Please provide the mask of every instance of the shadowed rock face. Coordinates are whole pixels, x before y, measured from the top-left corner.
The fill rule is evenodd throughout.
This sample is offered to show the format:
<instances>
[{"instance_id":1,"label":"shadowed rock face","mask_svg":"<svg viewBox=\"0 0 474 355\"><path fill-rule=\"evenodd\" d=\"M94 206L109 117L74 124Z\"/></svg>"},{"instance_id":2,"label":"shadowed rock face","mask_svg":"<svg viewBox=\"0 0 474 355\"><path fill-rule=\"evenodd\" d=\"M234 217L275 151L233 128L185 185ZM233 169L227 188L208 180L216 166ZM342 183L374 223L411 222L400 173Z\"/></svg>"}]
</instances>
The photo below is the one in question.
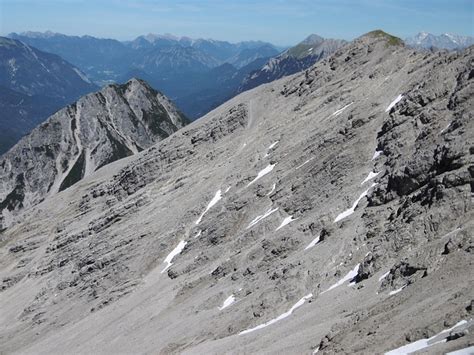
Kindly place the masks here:
<instances>
[{"instance_id":1,"label":"shadowed rock face","mask_svg":"<svg viewBox=\"0 0 474 355\"><path fill-rule=\"evenodd\" d=\"M0 127L0 155L4 153L35 127L49 116L67 104L75 101L82 96L98 89L80 70L57 55L41 51L22 42L0 36L0 110L1 114Z\"/></svg>"},{"instance_id":2,"label":"shadowed rock face","mask_svg":"<svg viewBox=\"0 0 474 355\"><path fill-rule=\"evenodd\" d=\"M472 48L455 54L422 54L395 43L382 33L363 36L304 72L242 94L144 152L112 164L24 212L22 220L2 232L0 253L1 303L0 343L4 352L45 353L77 352L239 353L309 353L319 348L322 353L381 353L436 334L472 316L473 285L472 260L473 245L472 180L473 117ZM472 321L458 326L450 339L429 349L440 353L468 346L470 337L465 335Z\"/></svg>"},{"instance_id":3,"label":"shadowed rock face","mask_svg":"<svg viewBox=\"0 0 474 355\"><path fill-rule=\"evenodd\" d=\"M167 137L186 124L187 120L166 97L155 91L144 82L132 78L127 84L108 86L99 92L85 96L73 104L59 111L24 138L0 159L0 174L1 178L0 193L0 210L2 214L4 227L8 225L13 217L19 210L39 203L47 196L54 194L71 186L100 168L119 159L132 155Z\"/></svg>"}]
</instances>

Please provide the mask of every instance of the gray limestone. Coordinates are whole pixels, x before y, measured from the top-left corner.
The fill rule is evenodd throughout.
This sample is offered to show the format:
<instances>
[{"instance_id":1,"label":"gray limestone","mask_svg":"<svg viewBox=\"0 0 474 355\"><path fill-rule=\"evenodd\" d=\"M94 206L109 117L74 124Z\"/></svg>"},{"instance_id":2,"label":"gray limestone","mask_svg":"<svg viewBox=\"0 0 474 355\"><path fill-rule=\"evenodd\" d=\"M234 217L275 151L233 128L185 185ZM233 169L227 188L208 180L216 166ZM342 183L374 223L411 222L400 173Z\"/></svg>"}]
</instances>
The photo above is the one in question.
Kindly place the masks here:
<instances>
[{"instance_id":1,"label":"gray limestone","mask_svg":"<svg viewBox=\"0 0 474 355\"><path fill-rule=\"evenodd\" d=\"M474 219L472 209L474 128L473 123L473 48L454 54L416 52L380 33L371 33L356 40L304 72L246 92L142 152L107 165L67 189L22 212L21 219L0 233L0 352L45 354L68 353L309 354L318 349L323 354L344 353L379 354L438 334L463 320L467 322L447 333L446 341L429 347L429 353L440 353L472 346L472 306L474 297L473 246ZM274 169L249 185L270 164ZM361 184L370 172L381 172L374 179ZM221 310L224 302L233 294L235 302ZM385 111L400 94L402 98L389 111ZM276 230L290 215L291 222Z\"/></svg>"}]
</instances>

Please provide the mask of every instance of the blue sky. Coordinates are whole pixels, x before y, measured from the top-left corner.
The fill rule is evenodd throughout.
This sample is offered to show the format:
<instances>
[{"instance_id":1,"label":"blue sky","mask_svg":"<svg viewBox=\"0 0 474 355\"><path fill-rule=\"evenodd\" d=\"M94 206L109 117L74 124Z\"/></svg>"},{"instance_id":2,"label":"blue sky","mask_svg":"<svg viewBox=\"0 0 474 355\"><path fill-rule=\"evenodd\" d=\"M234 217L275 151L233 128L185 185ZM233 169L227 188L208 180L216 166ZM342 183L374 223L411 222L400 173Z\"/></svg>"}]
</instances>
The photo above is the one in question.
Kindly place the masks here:
<instances>
[{"instance_id":1,"label":"blue sky","mask_svg":"<svg viewBox=\"0 0 474 355\"><path fill-rule=\"evenodd\" d=\"M233 41L261 39L280 45L289 45L298 42L309 34L314 33L327 37L351 39L376 28L381 28L388 32L403 38L421 31L426 31L438 34L448 32L474 36L474 0L287 0L241 0L237 1L213 0L178 0L174 1L156 0L0 0L0 31L2 35L13 32L50 30L72 35L89 35L127 40L132 39L139 35L150 33L170 33L182 36L212 38Z\"/></svg>"}]
</instances>

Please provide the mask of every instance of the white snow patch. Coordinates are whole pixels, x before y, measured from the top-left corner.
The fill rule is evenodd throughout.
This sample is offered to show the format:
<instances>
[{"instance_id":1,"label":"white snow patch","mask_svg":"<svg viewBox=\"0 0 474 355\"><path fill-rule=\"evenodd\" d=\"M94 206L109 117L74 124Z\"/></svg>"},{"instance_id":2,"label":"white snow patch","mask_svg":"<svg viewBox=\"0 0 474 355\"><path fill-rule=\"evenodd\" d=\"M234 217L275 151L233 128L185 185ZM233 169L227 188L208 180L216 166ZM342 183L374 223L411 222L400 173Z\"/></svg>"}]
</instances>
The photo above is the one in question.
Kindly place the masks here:
<instances>
[{"instance_id":1,"label":"white snow patch","mask_svg":"<svg viewBox=\"0 0 474 355\"><path fill-rule=\"evenodd\" d=\"M202 231L203 230L199 230L195 236L193 237L196 238L197 238L201 235Z\"/></svg>"},{"instance_id":2,"label":"white snow patch","mask_svg":"<svg viewBox=\"0 0 474 355\"><path fill-rule=\"evenodd\" d=\"M403 97L402 93L401 95L400 93L390 104L385 111L385 112L389 112Z\"/></svg>"},{"instance_id":3,"label":"white snow patch","mask_svg":"<svg viewBox=\"0 0 474 355\"><path fill-rule=\"evenodd\" d=\"M309 52L310 52L315 48L311 47L313 48L309 48L308 51Z\"/></svg>"},{"instance_id":4,"label":"white snow patch","mask_svg":"<svg viewBox=\"0 0 474 355\"><path fill-rule=\"evenodd\" d=\"M338 110L333 113L332 116L337 116L341 114L347 107L351 106L354 102L352 102L350 103Z\"/></svg>"},{"instance_id":5,"label":"white snow patch","mask_svg":"<svg viewBox=\"0 0 474 355\"><path fill-rule=\"evenodd\" d=\"M272 143L267 149L267 154L266 152L265 157L269 156L270 154L269 155L270 150L274 148L279 142L280 141L276 141Z\"/></svg>"},{"instance_id":6,"label":"white snow patch","mask_svg":"<svg viewBox=\"0 0 474 355\"><path fill-rule=\"evenodd\" d=\"M295 310L303 305L307 299L311 298L313 296L312 293L310 293L302 298L295 304L290 308L290 310L282 314L276 318L270 320L253 328L248 329L240 332L239 335L247 334L248 333L264 328L273 324L290 316Z\"/></svg>"},{"instance_id":7,"label":"white snow patch","mask_svg":"<svg viewBox=\"0 0 474 355\"><path fill-rule=\"evenodd\" d=\"M374 173L376 172L370 172L366 178L361 182L361 186L362 185L367 182L371 180L380 174L380 172Z\"/></svg>"},{"instance_id":8,"label":"white snow patch","mask_svg":"<svg viewBox=\"0 0 474 355\"><path fill-rule=\"evenodd\" d=\"M374 153L374 154L371 160L373 161L374 160L378 158L383 152L382 150L378 151L377 149Z\"/></svg>"},{"instance_id":9,"label":"white snow patch","mask_svg":"<svg viewBox=\"0 0 474 355\"><path fill-rule=\"evenodd\" d=\"M222 306L218 308L220 309L218 310L222 310L228 307L234 303L235 302L235 298L233 294L232 294L224 301Z\"/></svg>"},{"instance_id":10,"label":"white snow patch","mask_svg":"<svg viewBox=\"0 0 474 355\"><path fill-rule=\"evenodd\" d=\"M254 183L258 180L272 171L276 164L270 164L258 173L257 177L256 177L246 186L248 187Z\"/></svg>"},{"instance_id":11,"label":"white snow patch","mask_svg":"<svg viewBox=\"0 0 474 355\"><path fill-rule=\"evenodd\" d=\"M357 275L360 265L360 263L359 263L340 280L331 286L326 290L321 293L322 294L331 290L339 286L352 279Z\"/></svg>"},{"instance_id":12,"label":"white snow patch","mask_svg":"<svg viewBox=\"0 0 474 355\"><path fill-rule=\"evenodd\" d=\"M450 352L445 355L470 355L474 354L474 346L469 346L471 347L466 348L451 352Z\"/></svg>"},{"instance_id":13,"label":"white snow patch","mask_svg":"<svg viewBox=\"0 0 474 355\"><path fill-rule=\"evenodd\" d=\"M295 219L294 220L292 216L289 216L287 217L282 221L280 225L276 230L277 231L293 221L297 220L297 218Z\"/></svg>"},{"instance_id":14,"label":"white snow patch","mask_svg":"<svg viewBox=\"0 0 474 355\"><path fill-rule=\"evenodd\" d=\"M314 239L308 244L304 250L307 250L313 247L320 241L320 237L318 236Z\"/></svg>"},{"instance_id":15,"label":"white snow patch","mask_svg":"<svg viewBox=\"0 0 474 355\"><path fill-rule=\"evenodd\" d=\"M315 158L313 157L309 159L304 162L295 168L295 170L298 170L299 169L308 163Z\"/></svg>"},{"instance_id":16,"label":"white snow patch","mask_svg":"<svg viewBox=\"0 0 474 355\"><path fill-rule=\"evenodd\" d=\"M274 142L266 149L269 150L270 150L276 146L279 142L278 140Z\"/></svg>"},{"instance_id":17,"label":"white snow patch","mask_svg":"<svg viewBox=\"0 0 474 355\"><path fill-rule=\"evenodd\" d=\"M224 193L227 193L231 188L231 186L229 186L225 191Z\"/></svg>"},{"instance_id":18,"label":"white snow patch","mask_svg":"<svg viewBox=\"0 0 474 355\"><path fill-rule=\"evenodd\" d=\"M390 273L390 270L388 271L381 276L380 276L378 280L379 282L386 278Z\"/></svg>"},{"instance_id":19,"label":"white snow patch","mask_svg":"<svg viewBox=\"0 0 474 355\"><path fill-rule=\"evenodd\" d=\"M451 125L451 123L449 123L445 128L441 130L439 134L441 134L445 132Z\"/></svg>"},{"instance_id":20,"label":"white snow patch","mask_svg":"<svg viewBox=\"0 0 474 355\"><path fill-rule=\"evenodd\" d=\"M272 186L272 190L271 188L270 192L269 192L265 195L268 196L275 191L276 187L276 183L275 182Z\"/></svg>"},{"instance_id":21,"label":"white snow patch","mask_svg":"<svg viewBox=\"0 0 474 355\"><path fill-rule=\"evenodd\" d=\"M278 210L278 208L274 208L276 209L270 209L262 215L257 216L254 220L251 221L249 225L248 225L246 229L248 229L250 228L261 221L262 220Z\"/></svg>"},{"instance_id":22,"label":"white snow patch","mask_svg":"<svg viewBox=\"0 0 474 355\"><path fill-rule=\"evenodd\" d=\"M389 292L390 297L392 295L394 295L402 291L406 286L405 284L404 286L400 287L400 288Z\"/></svg>"},{"instance_id":23,"label":"white snow patch","mask_svg":"<svg viewBox=\"0 0 474 355\"><path fill-rule=\"evenodd\" d=\"M181 253L187 243L187 242L183 240L179 242L179 243L168 255L163 262L167 264L165 268L160 272L163 273L168 269L168 268L172 266L172 262L173 258Z\"/></svg>"},{"instance_id":24,"label":"white snow patch","mask_svg":"<svg viewBox=\"0 0 474 355\"><path fill-rule=\"evenodd\" d=\"M315 354L319 352L320 347L318 346L313 352L312 354Z\"/></svg>"},{"instance_id":25,"label":"white snow patch","mask_svg":"<svg viewBox=\"0 0 474 355\"><path fill-rule=\"evenodd\" d=\"M452 330L458 327L467 323L467 320L462 320L452 327L444 330L430 338L425 339L421 339L385 353L385 355L400 355L409 354L419 350L427 348L433 345L446 342L446 338L444 338L437 340L440 336L448 335Z\"/></svg>"},{"instance_id":26,"label":"white snow patch","mask_svg":"<svg viewBox=\"0 0 474 355\"><path fill-rule=\"evenodd\" d=\"M355 209L360 201L366 196L371 188L377 185L376 183L372 183L372 184L368 189L364 191L354 203L351 208L341 213L335 218L334 223L335 223L345 218L354 213Z\"/></svg>"},{"instance_id":27,"label":"white snow patch","mask_svg":"<svg viewBox=\"0 0 474 355\"><path fill-rule=\"evenodd\" d=\"M215 195L209 203L205 210L204 211L196 221L195 224L197 225L201 222L203 217L206 212L211 208L222 198L222 194L220 188L216 193Z\"/></svg>"}]
</instances>

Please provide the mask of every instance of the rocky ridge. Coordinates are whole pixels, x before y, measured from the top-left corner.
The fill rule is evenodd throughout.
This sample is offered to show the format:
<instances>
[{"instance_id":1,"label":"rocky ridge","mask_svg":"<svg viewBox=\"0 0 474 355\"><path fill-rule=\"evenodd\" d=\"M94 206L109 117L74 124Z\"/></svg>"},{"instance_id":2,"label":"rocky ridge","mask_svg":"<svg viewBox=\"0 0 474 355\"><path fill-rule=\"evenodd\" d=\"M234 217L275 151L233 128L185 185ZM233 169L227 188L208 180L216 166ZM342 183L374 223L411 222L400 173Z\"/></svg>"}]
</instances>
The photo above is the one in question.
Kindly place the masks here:
<instances>
[{"instance_id":1,"label":"rocky ridge","mask_svg":"<svg viewBox=\"0 0 474 355\"><path fill-rule=\"evenodd\" d=\"M31 353L93 352L226 353L381 353L411 344L426 344L431 352L444 352L472 345L473 276L472 265L474 219L472 214L474 129L473 124L473 47L461 53L418 53L380 32L365 34L306 71L244 93L138 155L113 163L24 213L21 222L1 232L0 275L2 281L0 335L1 351Z\"/></svg>"},{"instance_id":2,"label":"rocky ridge","mask_svg":"<svg viewBox=\"0 0 474 355\"><path fill-rule=\"evenodd\" d=\"M0 158L0 211L1 215L0 224L4 228L13 222L14 216L20 211L41 202L46 197L68 188L83 178L92 174L98 169L116 160L130 156L139 152L167 137L186 124L187 120L164 95L154 90L143 81L132 79L127 84L107 86L99 92L87 95L76 102L59 111L25 137Z\"/></svg>"}]
</instances>

